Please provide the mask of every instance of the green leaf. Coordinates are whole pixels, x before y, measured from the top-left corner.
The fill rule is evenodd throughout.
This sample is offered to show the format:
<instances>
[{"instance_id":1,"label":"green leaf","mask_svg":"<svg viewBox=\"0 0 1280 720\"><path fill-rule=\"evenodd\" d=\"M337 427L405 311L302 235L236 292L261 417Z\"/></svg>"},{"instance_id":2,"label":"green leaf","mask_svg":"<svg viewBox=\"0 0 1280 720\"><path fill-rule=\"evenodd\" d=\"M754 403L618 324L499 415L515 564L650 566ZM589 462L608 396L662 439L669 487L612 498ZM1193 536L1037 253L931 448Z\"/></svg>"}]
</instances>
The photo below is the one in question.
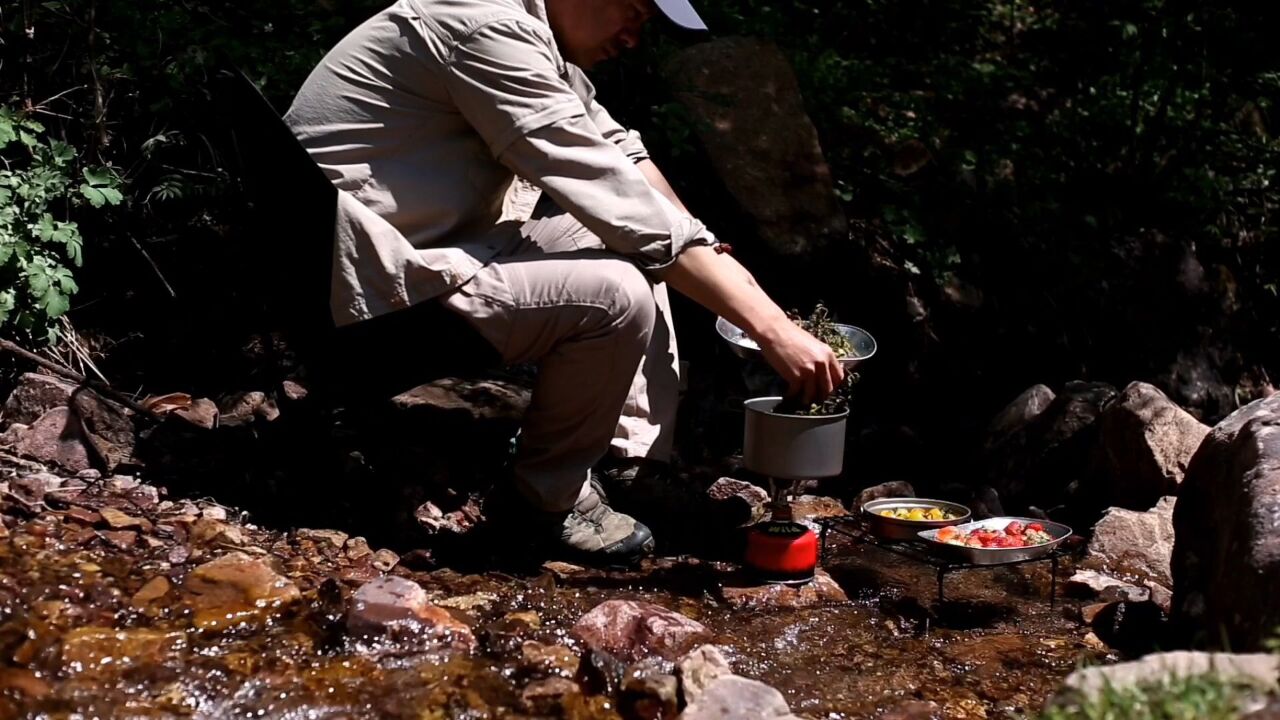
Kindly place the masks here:
<instances>
[{"instance_id":1,"label":"green leaf","mask_svg":"<svg viewBox=\"0 0 1280 720\"><path fill-rule=\"evenodd\" d=\"M90 203L94 208L102 208L107 202L107 198L105 194L101 189L92 187L86 184L80 185L80 192Z\"/></svg>"},{"instance_id":2,"label":"green leaf","mask_svg":"<svg viewBox=\"0 0 1280 720\"><path fill-rule=\"evenodd\" d=\"M115 176L105 167L92 168L86 167L81 171L88 184L95 187L108 186L114 184Z\"/></svg>"},{"instance_id":3,"label":"green leaf","mask_svg":"<svg viewBox=\"0 0 1280 720\"><path fill-rule=\"evenodd\" d=\"M70 308L70 301L68 296L62 292L60 288L55 286L50 285L40 297L39 304L49 318L56 318L67 312Z\"/></svg>"},{"instance_id":4,"label":"green leaf","mask_svg":"<svg viewBox=\"0 0 1280 720\"><path fill-rule=\"evenodd\" d=\"M18 138L13 121L6 110L0 114L0 149L4 148L8 143L13 141Z\"/></svg>"}]
</instances>

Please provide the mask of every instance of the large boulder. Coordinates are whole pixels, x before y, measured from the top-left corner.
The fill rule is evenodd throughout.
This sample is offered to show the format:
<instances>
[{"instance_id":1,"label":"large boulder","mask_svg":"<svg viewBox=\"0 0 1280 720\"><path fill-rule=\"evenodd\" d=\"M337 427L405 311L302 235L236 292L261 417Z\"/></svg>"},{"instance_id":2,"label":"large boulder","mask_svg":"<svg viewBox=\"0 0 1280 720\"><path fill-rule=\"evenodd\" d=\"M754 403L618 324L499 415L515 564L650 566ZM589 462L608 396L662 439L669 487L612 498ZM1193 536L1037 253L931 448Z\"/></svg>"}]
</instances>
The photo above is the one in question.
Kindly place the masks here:
<instances>
[{"instance_id":1,"label":"large boulder","mask_svg":"<svg viewBox=\"0 0 1280 720\"><path fill-rule=\"evenodd\" d=\"M1169 399L1162 391L1147 383L1135 382L1130 384L1102 414L1099 420L1099 442L1097 446L1097 476L1104 481L1097 493L1098 499L1105 504L1136 510L1148 510L1163 496L1176 494L1191 458L1210 429Z\"/></svg>"},{"instance_id":2,"label":"large boulder","mask_svg":"<svg viewBox=\"0 0 1280 720\"><path fill-rule=\"evenodd\" d=\"M1083 566L1123 580L1140 584L1154 583L1169 589L1172 585L1170 565L1174 542L1173 517L1176 499L1170 496L1161 499L1154 509L1144 512L1112 508L1095 527Z\"/></svg>"},{"instance_id":3,"label":"large boulder","mask_svg":"<svg viewBox=\"0 0 1280 720\"><path fill-rule=\"evenodd\" d=\"M792 67L776 46L764 40L738 37L728 37L694 45L676 54L666 69L676 97L693 115L695 129L718 174L741 207L755 222L761 239L778 255L800 257L847 238L847 223L837 201L830 170L824 158L816 130L806 111Z\"/></svg>"},{"instance_id":4,"label":"large boulder","mask_svg":"<svg viewBox=\"0 0 1280 720\"><path fill-rule=\"evenodd\" d=\"M1048 408L1056 396L1052 389L1042 384L1037 384L1024 391L996 415L987 428L985 446L988 451L1001 445L1014 436Z\"/></svg>"},{"instance_id":5,"label":"large boulder","mask_svg":"<svg viewBox=\"0 0 1280 720\"><path fill-rule=\"evenodd\" d=\"M46 412L17 437L14 449L17 454L46 463L52 463L72 472L78 472L89 469L92 463L89 449L89 442L80 419L69 407L56 407Z\"/></svg>"},{"instance_id":6,"label":"large boulder","mask_svg":"<svg viewBox=\"0 0 1280 720\"><path fill-rule=\"evenodd\" d=\"M1103 383L1069 382L1045 409L988 450L985 462L989 484L997 491L1007 510L1018 512L1031 504L1047 510L1063 504L1076 497L1081 483L1089 474L1089 459L1098 434L1098 417L1117 394L1113 387Z\"/></svg>"},{"instance_id":7,"label":"large boulder","mask_svg":"<svg viewBox=\"0 0 1280 720\"><path fill-rule=\"evenodd\" d=\"M1250 404L1230 415L1212 430L1190 462L1174 514L1175 543L1172 562L1174 588L1173 622L1183 642L1246 651L1259 649L1280 625L1280 562L1280 394Z\"/></svg>"},{"instance_id":8,"label":"large boulder","mask_svg":"<svg viewBox=\"0 0 1280 720\"><path fill-rule=\"evenodd\" d=\"M79 389L71 397L71 406L82 421L87 441L108 473L131 461L136 441L136 437L132 411L106 399L89 389Z\"/></svg>"}]
</instances>

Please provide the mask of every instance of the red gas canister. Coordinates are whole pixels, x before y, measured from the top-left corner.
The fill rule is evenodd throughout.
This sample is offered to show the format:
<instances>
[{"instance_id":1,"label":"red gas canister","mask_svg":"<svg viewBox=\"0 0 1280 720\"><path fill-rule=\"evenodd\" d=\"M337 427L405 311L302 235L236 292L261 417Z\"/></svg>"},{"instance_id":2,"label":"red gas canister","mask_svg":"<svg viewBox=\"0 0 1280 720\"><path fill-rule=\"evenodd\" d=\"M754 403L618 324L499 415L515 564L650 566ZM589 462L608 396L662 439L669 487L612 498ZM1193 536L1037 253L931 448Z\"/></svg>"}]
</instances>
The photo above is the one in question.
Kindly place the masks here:
<instances>
[{"instance_id":1,"label":"red gas canister","mask_svg":"<svg viewBox=\"0 0 1280 720\"><path fill-rule=\"evenodd\" d=\"M772 582L807 582L813 578L818 559L818 539L816 534L805 526L798 523L786 521L768 521L755 526L748 532L745 560L747 566L761 579Z\"/></svg>"}]
</instances>

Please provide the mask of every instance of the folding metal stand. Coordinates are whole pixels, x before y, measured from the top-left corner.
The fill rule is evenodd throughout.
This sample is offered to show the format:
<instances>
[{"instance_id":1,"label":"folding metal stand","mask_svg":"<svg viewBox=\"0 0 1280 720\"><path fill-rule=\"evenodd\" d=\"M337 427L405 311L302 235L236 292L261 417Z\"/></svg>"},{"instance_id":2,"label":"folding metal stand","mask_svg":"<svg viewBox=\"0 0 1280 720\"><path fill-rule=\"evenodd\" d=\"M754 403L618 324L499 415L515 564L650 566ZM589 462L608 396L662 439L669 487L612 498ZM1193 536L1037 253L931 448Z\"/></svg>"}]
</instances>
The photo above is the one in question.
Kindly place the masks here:
<instances>
[{"instance_id":1,"label":"folding metal stand","mask_svg":"<svg viewBox=\"0 0 1280 720\"><path fill-rule=\"evenodd\" d=\"M857 543L872 546L884 551L934 568L937 578L937 597L939 605L945 601L945 576L952 572L970 570L989 570L1033 563L1049 562L1051 579L1049 602L1051 608L1055 606L1057 591L1057 576L1060 558L1067 554L1060 546L1049 553L1039 557L994 564L977 564L950 560L936 555L927 544L919 541L897 541L882 539L871 533L864 522L855 516L841 516L820 519L816 522L822 527L819 540L820 556L824 563L827 557L827 540L832 532L848 538Z\"/></svg>"}]
</instances>

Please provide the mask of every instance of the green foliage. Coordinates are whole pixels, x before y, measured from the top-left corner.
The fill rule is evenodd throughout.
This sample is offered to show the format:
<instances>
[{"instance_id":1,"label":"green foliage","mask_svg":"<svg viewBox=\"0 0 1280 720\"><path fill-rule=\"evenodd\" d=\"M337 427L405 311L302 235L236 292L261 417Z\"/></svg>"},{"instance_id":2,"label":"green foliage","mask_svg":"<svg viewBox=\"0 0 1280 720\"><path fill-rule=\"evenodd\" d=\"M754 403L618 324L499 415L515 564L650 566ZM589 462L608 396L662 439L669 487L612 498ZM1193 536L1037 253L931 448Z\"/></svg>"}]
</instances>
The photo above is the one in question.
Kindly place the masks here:
<instances>
[{"instance_id":1,"label":"green foliage","mask_svg":"<svg viewBox=\"0 0 1280 720\"><path fill-rule=\"evenodd\" d=\"M1233 720L1240 716L1240 707L1248 688L1228 684L1216 675L1166 679L1161 683L1123 689L1108 686L1095 698L1074 705L1046 710L1040 720Z\"/></svg>"},{"instance_id":2,"label":"green foliage","mask_svg":"<svg viewBox=\"0 0 1280 720\"><path fill-rule=\"evenodd\" d=\"M80 167L84 182L76 184L77 153L69 144L46 137L45 126L28 115L0 105L0 157L5 165L0 171L0 289L0 329L11 330L52 343L58 336L57 319L68 311L71 297L78 289L70 266L79 267L83 260L81 234L77 223L67 218L72 209L85 203L95 208L118 204L122 198L117 175L108 167Z\"/></svg>"}]
</instances>

